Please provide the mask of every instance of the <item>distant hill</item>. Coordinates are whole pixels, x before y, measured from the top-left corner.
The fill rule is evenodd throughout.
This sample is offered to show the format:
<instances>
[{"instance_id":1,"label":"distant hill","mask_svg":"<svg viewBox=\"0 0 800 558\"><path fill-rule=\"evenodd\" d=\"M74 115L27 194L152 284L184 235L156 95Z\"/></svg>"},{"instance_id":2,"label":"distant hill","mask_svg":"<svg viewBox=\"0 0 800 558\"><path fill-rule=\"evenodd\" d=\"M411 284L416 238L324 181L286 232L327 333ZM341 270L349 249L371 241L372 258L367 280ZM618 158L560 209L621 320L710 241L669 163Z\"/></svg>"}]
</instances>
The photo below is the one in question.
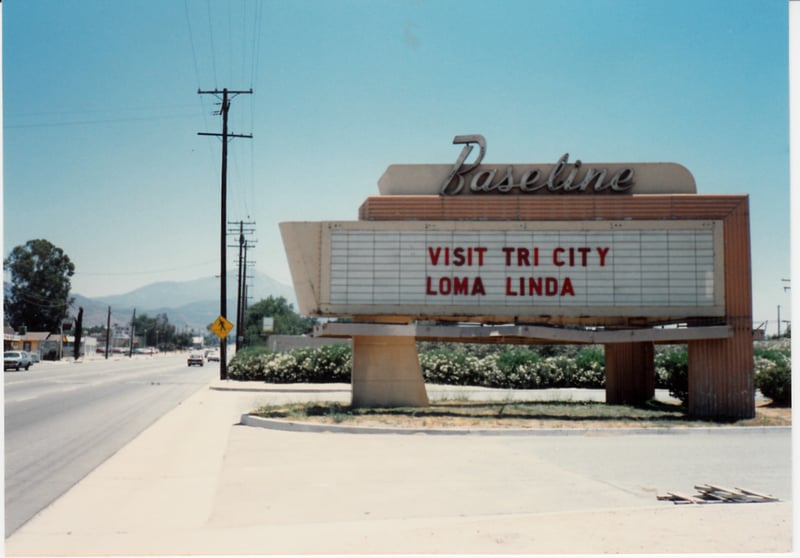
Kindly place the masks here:
<instances>
[{"instance_id":1,"label":"distant hill","mask_svg":"<svg viewBox=\"0 0 800 558\"><path fill-rule=\"evenodd\" d=\"M73 293L75 299L70 313L77 315L79 305L84 308L84 327L106 324L108 308L111 307L112 323L124 323L130 319L135 307L137 315L147 314L152 317L158 314L166 314L170 322L180 328L187 327L201 331L219 315L219 278L210 277L182 282L159 282L144 286L123 294L91 298ZM270 296L283 297L297 308L293 287L279 282L260 272L254 272L248 282L252 286L248 298L248 304L252 304ZM237 274L230 273L227 282L228 298L227 303L228 317L232 322L236 316L236 302Z\"/></svg>"}]
</instances>

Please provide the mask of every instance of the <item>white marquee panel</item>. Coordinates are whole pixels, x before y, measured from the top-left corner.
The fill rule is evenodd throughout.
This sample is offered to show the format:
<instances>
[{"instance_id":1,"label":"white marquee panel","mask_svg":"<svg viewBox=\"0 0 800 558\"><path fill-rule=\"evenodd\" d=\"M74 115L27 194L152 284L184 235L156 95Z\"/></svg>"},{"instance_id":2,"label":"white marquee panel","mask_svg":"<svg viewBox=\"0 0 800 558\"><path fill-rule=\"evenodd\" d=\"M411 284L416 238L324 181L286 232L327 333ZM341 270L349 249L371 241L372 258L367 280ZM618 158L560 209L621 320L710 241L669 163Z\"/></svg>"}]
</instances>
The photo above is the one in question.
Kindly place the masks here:
<instances>
[{"instance_id":1,"label":"white marquee panel","mask_svg":"<svg viewBox=\"0 0 800 558\"><path fill-rule=\"evenodd\" d=\"M544 308L641 307L715 307L720 301L719 250L715 250L717 229L709 224L690 224L660 229L658 221L643 225L621 224L608 230L431 230L420 227L412 230L393 230L361 228L337 228L330 231L329 297L331 305L471 307Z\"/></svg>"}]
</instances>

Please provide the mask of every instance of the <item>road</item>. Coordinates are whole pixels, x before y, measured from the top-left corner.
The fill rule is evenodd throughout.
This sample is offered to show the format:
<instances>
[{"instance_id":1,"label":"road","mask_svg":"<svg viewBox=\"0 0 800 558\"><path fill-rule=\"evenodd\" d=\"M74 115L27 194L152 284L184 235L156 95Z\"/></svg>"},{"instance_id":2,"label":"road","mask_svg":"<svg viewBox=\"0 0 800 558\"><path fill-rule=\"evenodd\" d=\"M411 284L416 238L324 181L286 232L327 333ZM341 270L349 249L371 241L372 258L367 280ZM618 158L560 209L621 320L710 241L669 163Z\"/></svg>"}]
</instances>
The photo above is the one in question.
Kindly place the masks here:
<instances>
[{"instance_id":1,"label":"road","mask_svg":"<svg viewBox=\"0 0 800 558\"><path fill-rule=\"evenodd\" d=\"M215 378L218 373L217 364L188 368L185 354L181 354L91 359L81 363L63 362L42 362L34 365L28 372L5 372L5 534L6 538L163 415Z\"/></svg>"}]
</instances>

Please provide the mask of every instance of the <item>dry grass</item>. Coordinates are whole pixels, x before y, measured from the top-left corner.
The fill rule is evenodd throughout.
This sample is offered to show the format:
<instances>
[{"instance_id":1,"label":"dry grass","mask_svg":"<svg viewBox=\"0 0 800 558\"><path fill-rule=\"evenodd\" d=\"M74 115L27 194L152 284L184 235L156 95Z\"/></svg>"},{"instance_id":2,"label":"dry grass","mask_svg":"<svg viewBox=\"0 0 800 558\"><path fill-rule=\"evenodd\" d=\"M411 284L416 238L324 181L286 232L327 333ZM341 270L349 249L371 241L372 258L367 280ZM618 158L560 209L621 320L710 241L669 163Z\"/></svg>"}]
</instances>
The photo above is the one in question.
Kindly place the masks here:
<instances>
[{"instance_id":1,"label":"dry grass","mask_svg":"<svg viewBox=\"0 0 800 558\"><path fill-rule=\"evenodd\" d=\"M547 428L682 428L718 426L791 426L791 409L759 405L754 419L734 421L711 421L688 418L684 407L656 402L642 408L591 402L528 402L520 401L498 402L446 401L419 408L406 407L394 408L353 408L347 405L329 402L301 403L262 407L252 413L261 417L321 423L404 428L479 428L483 429L524 428L536 429Z\"/></svg>"}]
</instances>

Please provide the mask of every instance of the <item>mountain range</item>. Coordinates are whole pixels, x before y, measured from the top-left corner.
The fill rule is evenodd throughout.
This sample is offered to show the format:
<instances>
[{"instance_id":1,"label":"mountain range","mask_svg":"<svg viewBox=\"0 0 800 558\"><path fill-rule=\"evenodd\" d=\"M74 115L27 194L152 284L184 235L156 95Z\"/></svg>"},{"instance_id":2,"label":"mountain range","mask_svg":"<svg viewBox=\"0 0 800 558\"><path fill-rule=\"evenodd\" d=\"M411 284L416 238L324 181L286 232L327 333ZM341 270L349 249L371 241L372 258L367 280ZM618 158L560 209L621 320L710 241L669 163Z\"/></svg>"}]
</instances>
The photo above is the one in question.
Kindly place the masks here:
<instances>
[{"instance_id":1,"label":"mountain range","mask_svg":"<svg viewBox=\"0 0 800 558\"><path fill-rule=\"evenodd\" d=\"M84 308L83 327L99 325L105 326L110 306L112 325L116 323L123 324L129 322L135 309L138 317L145 314L151 317L161 314L167 314L170 323L177 327L204 332L208 324L212 323L220 314L220 281L218 277L209 277L181 282L156 282L122 294L97 297L87 297L73 292L74 301L70 311L70 315L77 315L79 306ZM297 309L297 305L293 288L257 271L249 276L248 306L270 296L283 297ZM227 279L227 319L235 322L237 308L236 299L237 275L231 272Z\"/></svg>"}]
</instances>

